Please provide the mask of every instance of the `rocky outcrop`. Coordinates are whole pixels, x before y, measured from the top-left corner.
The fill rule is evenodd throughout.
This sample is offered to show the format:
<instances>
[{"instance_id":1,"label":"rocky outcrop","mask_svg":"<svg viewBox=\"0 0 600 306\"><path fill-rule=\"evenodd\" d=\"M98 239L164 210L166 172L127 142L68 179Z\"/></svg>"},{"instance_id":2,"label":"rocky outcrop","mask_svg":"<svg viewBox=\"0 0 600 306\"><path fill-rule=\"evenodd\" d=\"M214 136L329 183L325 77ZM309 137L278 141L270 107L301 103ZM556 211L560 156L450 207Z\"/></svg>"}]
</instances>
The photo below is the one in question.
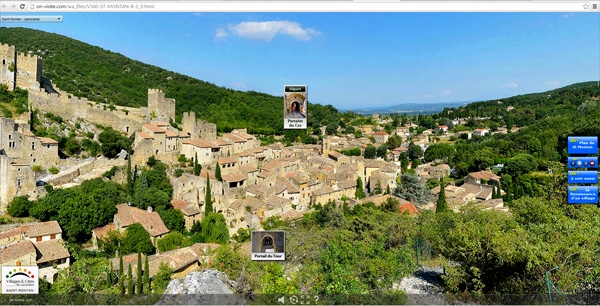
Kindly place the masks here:
<instances>
[{"instance_id":1,"label":"rocky outcrop","mask_svg":"<svg viewBox=\"0 0 600 306\"><path fill-rule=\"evenodd\" d=\"M183 278L172 280L161 298L156 304L161 305L246 305L246 300L236 295L232 290L236 286L236 282L230 280L226 274L215 270L207 270L203 272L192 272Z\"/></svg>"}]
</instances>

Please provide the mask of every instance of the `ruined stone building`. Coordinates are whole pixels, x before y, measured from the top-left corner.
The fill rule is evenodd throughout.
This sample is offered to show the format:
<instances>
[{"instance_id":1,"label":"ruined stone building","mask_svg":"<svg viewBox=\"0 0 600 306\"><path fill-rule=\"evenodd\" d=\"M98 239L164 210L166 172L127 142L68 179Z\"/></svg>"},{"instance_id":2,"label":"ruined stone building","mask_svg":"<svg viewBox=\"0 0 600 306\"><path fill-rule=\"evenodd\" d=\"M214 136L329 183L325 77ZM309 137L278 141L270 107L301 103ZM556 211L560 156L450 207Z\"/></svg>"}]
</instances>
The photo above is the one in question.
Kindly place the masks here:
<instances>
[{"instance_id":1,"label":"ruined stone building","mask_svg":"<svg viewBox=\"0 0 600 306\"><path fill-rule=\"evenodd\" d=\"M23 195L28 195L32 198L37 198L37 191L35 177L32 167L36 165L46 169L59 163L58 146L58 142L52 139L44 137L36 137L29 129L28 125L23 123L16 123L14 120L0 117L0 178L0 211L6 211L6 207L11 200L15 197Z\"/></svg>"}]
</instances>

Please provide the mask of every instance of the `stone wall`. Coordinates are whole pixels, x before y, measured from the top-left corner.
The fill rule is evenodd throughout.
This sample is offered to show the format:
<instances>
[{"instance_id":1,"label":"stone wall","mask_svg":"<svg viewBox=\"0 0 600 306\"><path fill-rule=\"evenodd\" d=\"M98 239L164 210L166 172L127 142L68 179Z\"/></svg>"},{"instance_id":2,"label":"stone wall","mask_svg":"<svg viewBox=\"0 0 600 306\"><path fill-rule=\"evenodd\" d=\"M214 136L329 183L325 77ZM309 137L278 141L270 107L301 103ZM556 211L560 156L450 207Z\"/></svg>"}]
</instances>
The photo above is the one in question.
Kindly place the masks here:
<instances>
[{"instance_id":1,"label":"stone wall","mask_svg":"<svg viewBox=\"0 0 600 306\"><path fill-rule=\"evenodd\" d=\"M175 121L175 99L165 98L165 95L163 91L158 89L148 89L148 110L151 114L151 119L153 120L164 121L168 122L171 120Z\"/></svg>"},{"instance_id":2,"label":"stone wall","mask_svg":"<svg viewBox=\"0 0 600 306\"><path fill-rule=\"evenodd\" d=\"M182 133L189 135L191 139L198 139L198 138L210 140L215 140L217 137L217 133L216 124L207 122L199 119L197 120L194 112L184 112L182 119Z\"/></svg>"},{"instance_id":3,"label":"stone wall","mask_svg":"<svg viewBox=\"0 0 600 306\"><path fill-rule=\"evenodd\" d=\"M16 63L16 54L15 47L10 45L0 44L0 83L8 86L9 91L14 90L16 83L15 75L14 70ZM13 71L9 70L13 69Z\"/></svg>"},{"instance_id":4,"label":"stone wall","mask_svg":"<svg viewBox=\"0 0 600 306\"><path fill-rule=\"evenodd\" d=\"M149 121L147 114L147 108L135 108L110 105L90 101L86 98L73 97L65 93L61 93L59 89L55 87L58 93L46 93L44 89L38 90L29 90L29 104L31 108L50 113L66 118L81 118L89 122L109 126L118 131L130 134L137 130L141 130L141 125Z\"/></svg>"},{"instance_id":5,"label":"stone wall","mask_svg":"<svg viewBox=\"0 0 600 306\"><path fill-rule=\"evenodd\" d=\"M34 55L19 53L16 60L16 86L25 89L32 89L39 90L40 86L42 67L42 60L40 56Z\"/></svg>"}]
</instances>

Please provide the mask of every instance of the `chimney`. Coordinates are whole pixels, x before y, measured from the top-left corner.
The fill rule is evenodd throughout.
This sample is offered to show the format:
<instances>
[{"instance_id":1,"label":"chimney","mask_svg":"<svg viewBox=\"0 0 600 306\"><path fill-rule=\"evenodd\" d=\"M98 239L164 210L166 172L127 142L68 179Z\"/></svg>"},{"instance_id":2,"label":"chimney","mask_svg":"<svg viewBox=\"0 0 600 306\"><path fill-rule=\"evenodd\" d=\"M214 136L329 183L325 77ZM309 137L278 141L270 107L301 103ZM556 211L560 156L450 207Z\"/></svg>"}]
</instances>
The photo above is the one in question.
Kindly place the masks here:
<instances>
[{"instance_id":1,"label":"chimney","mask_svg":"<svg viewBox=\"0 0 600 306\"><path fill-rule=\"evenodd\" d=\"M150 206L147 207L147 212L151 213L152 211L153 213L153 208Z\"/></svg>"}]
</instances>

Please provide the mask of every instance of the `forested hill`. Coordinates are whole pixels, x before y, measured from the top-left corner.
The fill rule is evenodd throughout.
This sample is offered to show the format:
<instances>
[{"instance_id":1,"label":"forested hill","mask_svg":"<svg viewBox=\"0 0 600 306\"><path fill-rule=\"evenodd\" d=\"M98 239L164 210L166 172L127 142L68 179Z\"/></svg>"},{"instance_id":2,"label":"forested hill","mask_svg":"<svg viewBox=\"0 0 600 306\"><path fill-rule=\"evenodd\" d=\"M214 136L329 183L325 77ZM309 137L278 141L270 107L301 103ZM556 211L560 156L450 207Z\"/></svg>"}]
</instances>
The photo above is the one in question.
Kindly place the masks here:
<instances>
[{"instance_id":1,"label":"forested hill","mask_svg":"<svg viewBox=\"0 0 600 306\"><path fill-rule=\"evenodd\" d=\"M130 59L124 56L62 35L24 28L10 28L0 27L0 42L4 44L15 45L18 52L32 52L43 57L43 76L48 78L62 90L80 97L85 97L93 101L112 103L116 105L138 107L147 105L147 88L158 88L164 90L167 97L177 99L176 110L178 116L187 111L195 111L199 118L216 123L219 130L226 131L235 128L248 128L251 133L270 134L283 132L283 98L253 91L244 92L229 89L155 66ZM331 106L326 107L309 103L309 113L321 113L327 109L337 111ZM319 117L309 116L309 126L324 124Z\"/></svg>"},{"instance_id":2,"label":"forested hill","mask_svg":"<svg viewBox=\"0 0 600 306\"><path fill-rule=\"evenodd\" d=\"M471 103L465 106L454 108L445 108L440 116L452 119L456 118L479 117L503 117L508 125L515 124L521 126L525 126L530 124L537 120L558 115L573 114L577 113L578 109L585 101L596 100L600 97L600 81L590 81L588 82L577 83L545 92L520 95L501 99L477 102Z\"/></svg>"}]
</instances>

